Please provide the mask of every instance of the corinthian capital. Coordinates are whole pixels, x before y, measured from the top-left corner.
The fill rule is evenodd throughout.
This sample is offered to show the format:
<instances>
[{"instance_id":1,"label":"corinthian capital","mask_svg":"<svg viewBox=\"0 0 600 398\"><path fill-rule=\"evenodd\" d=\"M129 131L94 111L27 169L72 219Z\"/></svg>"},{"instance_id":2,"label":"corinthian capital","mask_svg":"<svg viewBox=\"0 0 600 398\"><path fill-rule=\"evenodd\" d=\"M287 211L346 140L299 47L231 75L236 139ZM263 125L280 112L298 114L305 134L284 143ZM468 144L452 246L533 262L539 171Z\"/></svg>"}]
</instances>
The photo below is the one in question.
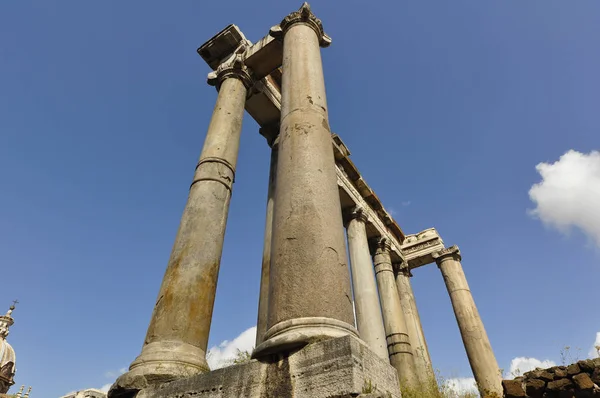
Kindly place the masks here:
<instances>
[{"instance_id":1,"label":"corinthian capital","mask_svg":"<svg viewBox=\"0 0 600 398\"><path fill-rule=\"evenodd\" d=\"M321 20L316 17L312 12L308 3L305 1L298 11L293 12L284 18L280 24L275 26L270 29L270 35L275 38L281 39L289 28L295 24L302 23L312 28L318 36L320 47L328 47L331 43L331 39L324 31Z\"/></svg>"},{"instance_id":2,"label":"corinthian capital","mask_svg":"<svg viewBox=\"0 0 600 398\"><path fill-rule=\"evenodd\" d=\"M219 90L221 84L225 79L232 78L236 78L242 81L248 90L255 83L248 69L245 64L245 53L248 47L247 43L243 42L228 59L219 65L215 71L209 73L207 81L209 85L216 86Z\"/></svg>"},{"instance_id":3,"label":"corinthian capital","mask_svg":"<svg viewBox=\"0 0 600 398\"><path fill-rule=\"evenodd\" d=\"M452 246L444 249L432 254L433 259L439 264L443 259L448 258L452 258L456 260L457 261L461 261L462 257L459 249L458 246L454 245Z\"/></svg>"}]
</instances>

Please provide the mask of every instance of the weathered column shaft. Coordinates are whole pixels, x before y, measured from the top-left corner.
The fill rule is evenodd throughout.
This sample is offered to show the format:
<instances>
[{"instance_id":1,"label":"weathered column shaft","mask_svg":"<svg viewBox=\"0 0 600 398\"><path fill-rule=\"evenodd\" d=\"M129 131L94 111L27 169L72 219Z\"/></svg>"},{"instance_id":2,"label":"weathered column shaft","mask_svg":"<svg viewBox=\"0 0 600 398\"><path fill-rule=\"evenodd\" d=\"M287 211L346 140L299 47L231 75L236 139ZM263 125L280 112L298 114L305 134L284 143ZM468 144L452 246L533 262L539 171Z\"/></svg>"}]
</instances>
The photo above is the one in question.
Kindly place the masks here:
<instances>
[{"instance_id":1,"label":"weathered column shaft","mask_svg":"<svg viewBox=\"0 0 600 398\"><path fill-rule=\"evenodd\" d=\"M413 290L410 281L411 274L408 268L404 267L399 269L396 275L396 282L402 308L407 325L409 337L413 351L416 370L419 381L425 385L435 381L435 375L432 366L419 315L416 306Z\"/></svg>"},{"instance_id":2,"label":"weathered column shaft","mask_svg":"<svg viewBox=\"0 0 600 398\"><path fill-rule=\"evenodd\" d=\"M443 276L448 291L470 364L472 370L482 396L487 397L494 393L501 397L503 392L501 384L501 374L488 337L469 288L467 281L460 262L461 258L458 247L453 246L436 253L434 256Z\"/></svg>"},{"instance_id":3,"label":"weathered column shaft","mask_svg":"<svg viewBox=\"0 0 600 398\"><path fill-rule=\"evenodd\" d=\"M228 212L234 178L247 91L252 81L236 55L229 63L220 66L214 82L219 88L219 93L196 170L165 274L162 282L141 353L130 366L130 371L119 378L108 395L115 396L150 383L163 382L207 371L206 353Z\"/></svg>"},{"instance_id":4,"label":"weathered column shaft","mask_svg":"<svg viewBox=\"0 0 600 398\"><path fill-rule=\"evenodd\" d=\"M408 334L408 330L402 309L395 280L390 254L390 248L385 239L381 239L377 242L374 258L375 269L386 335L388 351L390 359L390 363L397 369L400 379L401 387L415 388L418 384L415 367L413 352Z\"/></svg>"},{"instance_id":5,"label":"weathered column shaft","mask_svg":"<svg viewBox=\"0 0 600 398\"><path fill-rule=\"evenodd\" d=\"M370 253L365 223L368 219L360 209L348 215L350 219L347 223L347 235L350 258L357 326L361 339L365 341L374 352L387 361L389 361L385 332L375 277L374 267Z\"/></svg>"},{"instance_id":6,"label":"weathered column shaft","mask_svg":"<svg viewBox=\"0 0 600 398\"><path fill-rule=\"evenodd\" d=\"M299 11L291 14L282 21L281 25L271 29L271 34L283 37L282 102L273 222L268 313L268 328L264 342L255 349L254 356L283 351L317 340L351 334L356 335L351 301L350 282L346 256L341 208L329 127L322 66L319 44L327 44L328 38L323 32L322 26L305 3Z\"/></svg>"},{"instance_id":7,"label":"weathered column shaft","mask_svg":"<svg viewBox=\"0 0 600 398\"><path fill-rule=\"evenodd\" d=\"M274 200L278 152L278 141L279 125L272 128L261 128L260 133L266 138L271 150L266 214L261 277L259 299L256 342L255 347L264 341L264 336L267 330L269 284L270 272L271 248Z\"/></svg>"}]
</instances>

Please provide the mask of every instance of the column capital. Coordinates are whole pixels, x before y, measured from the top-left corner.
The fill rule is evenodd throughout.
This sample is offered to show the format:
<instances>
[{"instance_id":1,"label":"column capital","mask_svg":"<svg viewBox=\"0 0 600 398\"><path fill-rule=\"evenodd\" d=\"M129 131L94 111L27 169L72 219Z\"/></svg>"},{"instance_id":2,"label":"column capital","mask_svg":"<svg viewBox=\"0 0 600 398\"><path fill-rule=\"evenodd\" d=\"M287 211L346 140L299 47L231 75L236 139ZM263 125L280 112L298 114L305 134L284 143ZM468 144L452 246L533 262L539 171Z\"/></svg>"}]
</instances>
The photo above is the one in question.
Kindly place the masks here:
<instances>
[{"instance_id":1,"label":"column capital","mask_svg":"<svg viewBox=\"0 0 600 398\"><path fill-rule=\"evenodd\" d=\"M312 12L310 6L307 2L304 2L298 11L294 11L284 18L279 25L276 25L271 28L269 34L276 39L282 39L288 29L295 24L300 23L304 24L312 28L318 36L320 47L328 47L331 43L331 39L324 31L321 20L316 17Z\"/></svg>"},{"instance_id":2,"label":"column capital","mask_svg":"<svg viewBox=\"0 0 600 398\"><path fill-rule=\"evenodd\" d=\"M393 263L392 265L396 273L401 274L407 277L412 277L413 275L408 265L408 263L404 262L400 262L402 263Z\"/></svg>"},{"instance_id":3,"label":"column capital","mask_svg":"<svg viewBox=\"0 0 600 398\"><path fill-rule=\"evenodd\" d=\"M375 238L371 241L375 254L384 254L382 253L390 254L391 250L391 244L389 240L389 239L382 237L379 237Z\"/></svg>"},{"instance_id":4,"label":"column capital","mask_svg":"<svg viewBox=\"0 0 600 398\"><path fill-rule=\"evenodd\" d=\"M245 64L245 53L248 47L248 43L243 42L234 52L230 57L219 65L216 70L209 73L207 79L207 83L212 86L216 86L218 91L223 81L229 78L236 78L243 82L244 86L249 90L254 84L254 80Z\"/></svg>"},{"instance_id":5,"label":"column capital","mask_svg":"<svg viewBox=\"0 0 600 398\"><path fill-rule=\"evenodd\" d=\"M452 246L444 249L434 253L432 253L432 256L438 265L445 259L448 258L452 258L457 261L461 261L462 259L460 251L458 247L459 246L454 245Z\"/></svg>"},{"instance_id":6,"label":"column capital","mask_svg":"<svg viewBox=\"0 0 600 398\"><path fill-rule=\"evenodd\" d=\"M355 206L355 207L349 209L345 211L344 212L344 219L346 226L348 225L350 221L354 220L358 220L364 223L368 222L368 217L363 208L359 206Z\"/></svg>"}]
</instances>

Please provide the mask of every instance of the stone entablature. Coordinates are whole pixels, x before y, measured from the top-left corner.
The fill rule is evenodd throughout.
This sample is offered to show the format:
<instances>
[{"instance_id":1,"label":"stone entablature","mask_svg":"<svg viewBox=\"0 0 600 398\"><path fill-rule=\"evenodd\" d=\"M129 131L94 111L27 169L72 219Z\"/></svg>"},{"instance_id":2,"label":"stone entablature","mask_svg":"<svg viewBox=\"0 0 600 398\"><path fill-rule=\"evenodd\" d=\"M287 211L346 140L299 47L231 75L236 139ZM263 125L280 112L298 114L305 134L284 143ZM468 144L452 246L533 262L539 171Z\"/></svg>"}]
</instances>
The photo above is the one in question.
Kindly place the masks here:
<instances>
[{"instance_id":1,"label":"stone entablature","mask_svg":"<svg viewBox=\"0 0 600 398\"><path fill-rule=\"evenodd\" d=\"M410 269L412 269L431 263L435 261L433 254L444 249L444 243L442 239L435 228L430 228L415 234L406 236L404 240L401 248Z\"/></svg>"}]
</instances>

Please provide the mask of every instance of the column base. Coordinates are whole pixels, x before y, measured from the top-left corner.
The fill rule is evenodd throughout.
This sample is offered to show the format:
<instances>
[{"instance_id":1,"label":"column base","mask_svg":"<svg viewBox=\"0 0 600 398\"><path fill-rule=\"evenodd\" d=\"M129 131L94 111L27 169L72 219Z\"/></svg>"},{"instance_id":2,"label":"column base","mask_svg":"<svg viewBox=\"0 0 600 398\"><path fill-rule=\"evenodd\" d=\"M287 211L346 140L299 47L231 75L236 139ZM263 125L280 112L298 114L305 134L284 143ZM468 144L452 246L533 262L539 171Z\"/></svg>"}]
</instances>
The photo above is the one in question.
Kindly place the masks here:
<instances>
[{"instance_id":1,"label":"column base","mask_svg":"<svg viewBox=\"0 0 600 398\"><path fill-rule=\"evenodd\" d=\"M317 317L308 317L304 318L296 318L280 322L266 331L264 338L264 342L257 346L252 353L252 358L256 358L275 353L289 351L306 345L312 343L329 339L343 337L349 335L364 344L359 338L357 330L351 325L347 323L333 318Z\"/></svg>"},{"instance_id":2,"label":"column base","mask_svg":"<svg viewBox=\"0 0 600 398\"><path fill-rule=\"evenodd\" d=\"M142 352L130 365L129 371L120 376L111 387L108 393L109 398L122 398L133 397L141 390L157 384L165 383L210 371L206 358L206 353L198 347L182 342L162 341L148 344L143 347Z\"/></svg>"},{"instance_id":3,"label":"column base","mask_svg":"<svg viewBox=\"0 0 600 398\"><path fill-rule=\"evenodd\" d=\"M304 398L348 398L355 397L376 398L401 398L398 376L394 368L354 337L346 335L345 337L323 341L309 345L291 354L250 361L164 384L154 386L141 390L136 398L195 397L218 398L281 398L285 397Z\"/></svg>"}]
</instances>

